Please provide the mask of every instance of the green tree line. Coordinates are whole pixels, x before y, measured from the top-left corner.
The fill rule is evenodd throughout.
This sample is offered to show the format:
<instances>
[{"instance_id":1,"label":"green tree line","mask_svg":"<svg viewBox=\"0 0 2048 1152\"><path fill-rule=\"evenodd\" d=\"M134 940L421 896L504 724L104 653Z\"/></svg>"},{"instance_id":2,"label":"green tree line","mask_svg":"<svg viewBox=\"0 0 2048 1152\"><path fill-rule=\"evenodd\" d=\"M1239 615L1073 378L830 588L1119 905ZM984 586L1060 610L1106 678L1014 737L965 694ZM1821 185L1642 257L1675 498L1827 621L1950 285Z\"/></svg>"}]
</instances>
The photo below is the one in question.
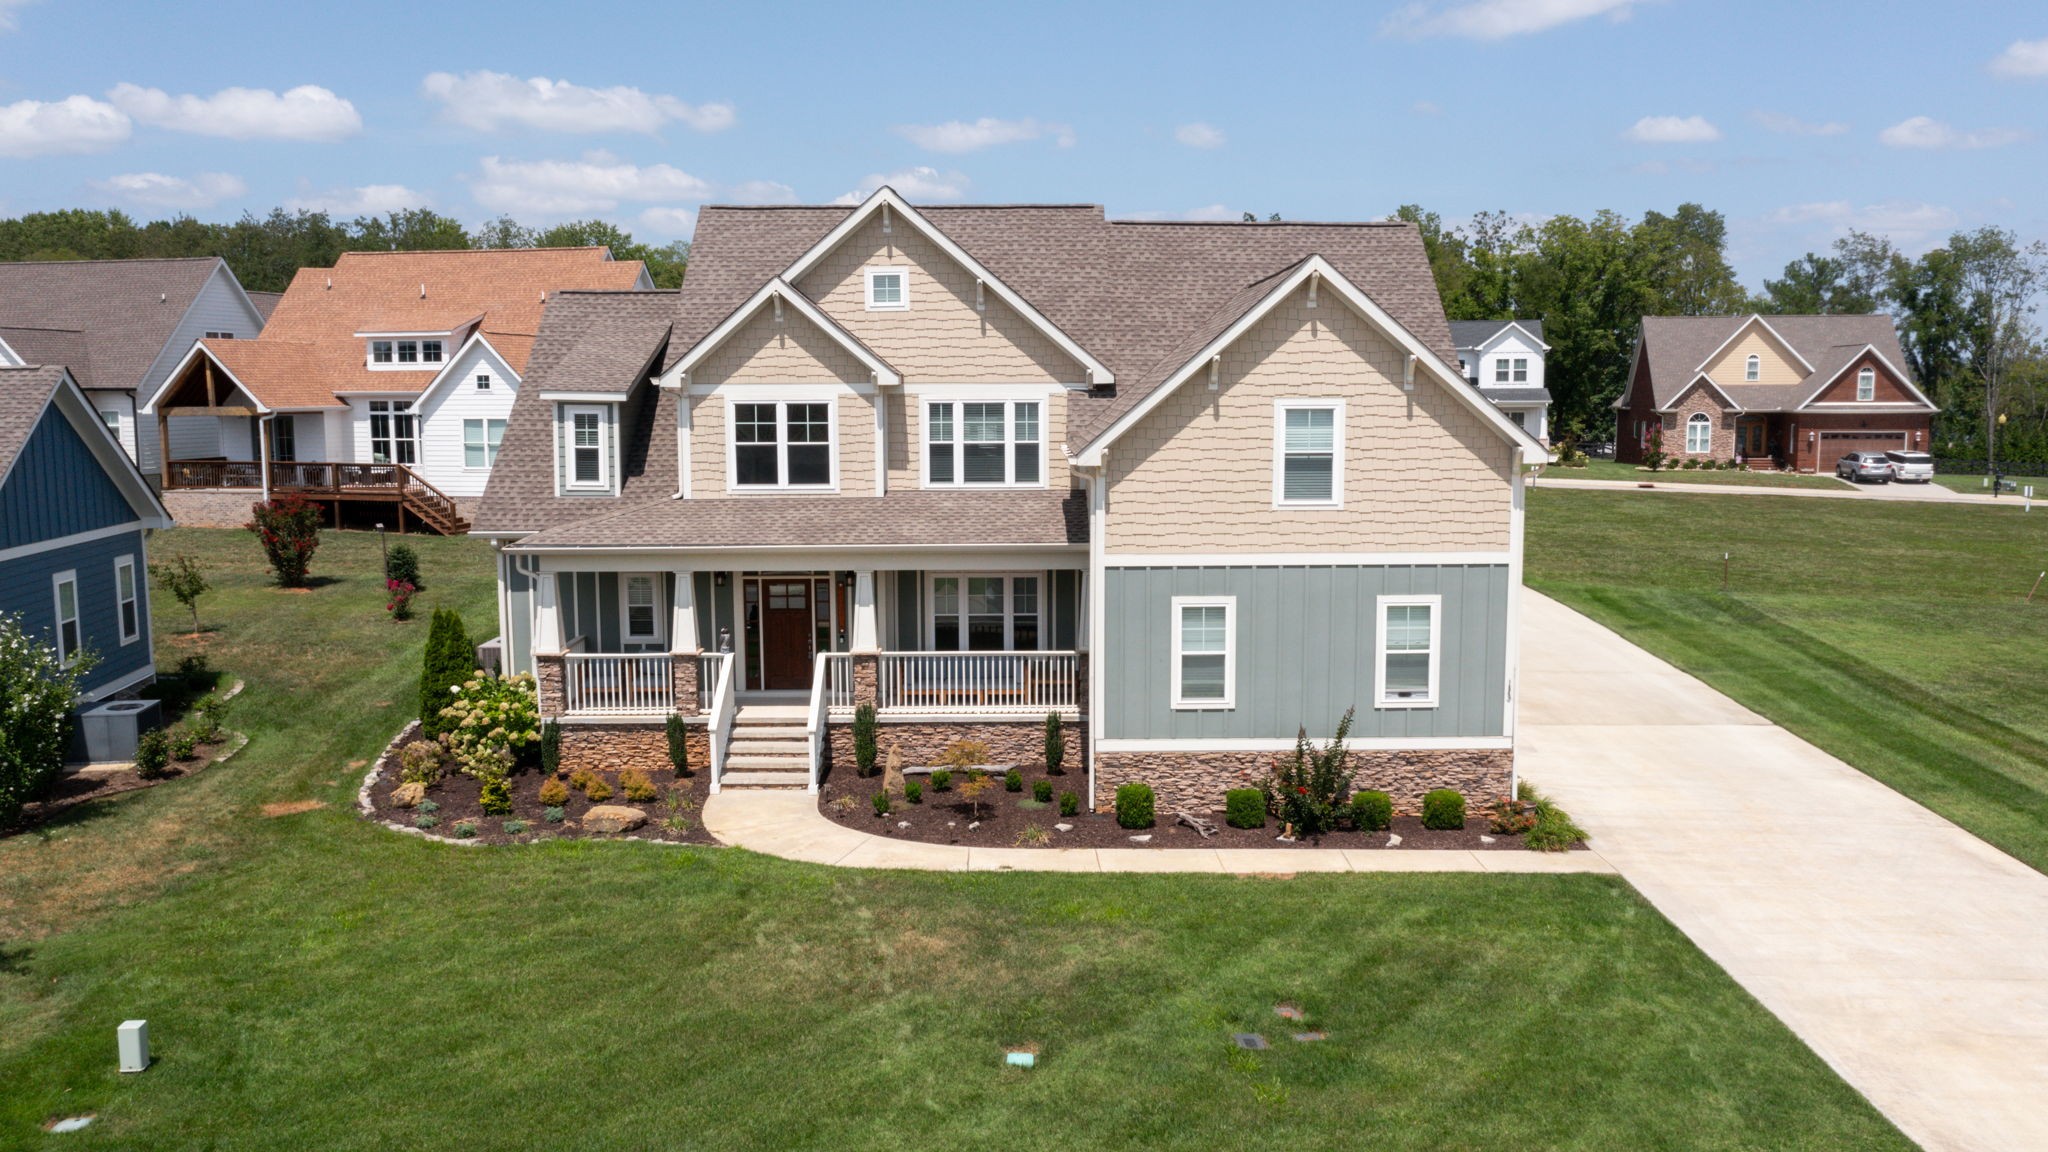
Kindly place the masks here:
<instances>
[{"instance_id":1,"label":"green tree line","mask_svg":"<svg viewBox=\"0 0 2048 1152\"><path fill-rule=\"evenodd\" d=\"M644 261L657 288L679 287L690 252L686 240L658 246L637 242L630 233L602 220L580 220L535 230L503 216L471 231L454 219L420 208L338 221L325 212L275 209L264 217L249 213L230 223L210 223L186 216L140 223L119 210L67 209L0 220L0 261L155 258L213 256L224 258L247 290L283 291L299 268L331 266L346 251L608 246L616 259Z\"/></svg>"}]
</instances>

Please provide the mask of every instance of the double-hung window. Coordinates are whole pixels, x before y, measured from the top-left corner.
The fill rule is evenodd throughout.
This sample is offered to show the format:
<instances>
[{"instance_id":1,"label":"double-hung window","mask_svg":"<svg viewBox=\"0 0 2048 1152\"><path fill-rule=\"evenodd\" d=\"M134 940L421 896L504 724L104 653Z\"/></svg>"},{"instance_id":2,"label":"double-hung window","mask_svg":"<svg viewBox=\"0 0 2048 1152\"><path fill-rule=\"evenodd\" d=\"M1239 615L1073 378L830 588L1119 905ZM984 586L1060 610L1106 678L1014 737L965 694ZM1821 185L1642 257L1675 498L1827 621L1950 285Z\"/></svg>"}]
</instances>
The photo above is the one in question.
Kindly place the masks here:
<instances>
[{"instance_id":1,"label":"double-hung window","mask_svg":"<svg viewBox=\"0 0 2048 1152\"><path fill-rule=\"evenodd\" d=\"M440 363L443 359L443 341L437 339L433 340L424 340L420 342L420 360L425 363Z\"/></svg>"},{"instance_id":2,"label":"double-hung window","mask_svg":"<svg viewBox=\"0 0 2048 1152\"><path fill-rule=\"evenodd\" d=\"M868 311L909 310L909 301L907 278L907 269L903 267L875 267L864 270L865 288L865 306Z\"/></svg>"},{"instance_id":3,"label":"double-hung window","mask_svg":"<svg viewBox=\"0 0 2048 1152\"><path fill-rule=\"evenodd\" d=\"M610 460L607 413L602 406L568 406L563 410L565 446L568 456L565 487L581 489L604 488L609 487L609 468Z\"/></svg>"},{"instance_id":4,"label":"double-hung window","mask_svg":"<svg viewBox=\"0 0 2048 1152\"><path fill-rule=\"evenodd\" d=\"M1234 708L1235 597L1173 597L1172 602L1172 708L1186 710Z\"/></svg>"},{"instance_id":5,"label":"double-hung window","mask_svg":"<svg viewBox=\"0 0 2048 1152\"><path fill-rule=\"evenodd\" d=\"M1442 600L1438 595L1379 596L1378 703L1381 708L1434 707L1438 702Z\"/></svg>"},{"instance_id":6,"label":"double-hung window","mask_svg":"<svg viewBox=\"0 0 2048 1152\"><path fill-rule=\"evenodd\" d=\"M281 462L291 462L296 460L296 420L292 414L280 414L271 419L272 458Z\"/></svg>"},{"instance_id":7,"label":"double-hung window","mask_svg":"<svg viewBox=\"0 0 2048 1152\"><path fill-rule=\"evenodd\" d=\"M1276 507L1340 507L1342 502L1343 402L1336 400L1277 400L1275 430L1274 502Z\"/></svg>"},{"instance_id":8,"label":"double-hung window","mask_svg":"<svg viewBox=\"0 0 2048 1152\"><path fill-rule=\"evenodd\" d=\"M370 345L370 360L373 365L388 365L394 362L394 342L390 340L371 340Z\"/></svg>"},{"instance_id":9,"label":"double-hung window","mask_svg":"<svg viewBox=\"0 0 2048 1152\"><path fill-rule=\"evenodd\" d=\"M135 560L133 556L122 556L115 559L115 582L120 642L124 645L134 642L140 638L140 609Z\"/></svg>"},{"instance_id":10,"label":"double-hung window","mask_svg":"<svg viewBox=\"0 0 2048 1152\"><path fill-rule=\"evenodd\" d=\"M934 651L1036 651L1041 649L1041 577L1037 575L948 575L931 577L932 647Z\"/></svg>"},{"instance_id":11,"label":"double-hung window","mask_svg":"<svg viewBox=\"0 0 2048 1152\"><path fill-rule=\"evenodd\" d=\"M373 400L368 403L369 413L371 457L373 463L411 465L417 462L416 414L412 411L412 401L395 401Z\"/></svg>"},{"instance_id":12,"label":"double-hung window","mask_svg":"<svg viewBox=\"0 0 2048 1152\"><path fill-rule=\"evenodd\" d=\"M1500 357L1495 359L1495 372L1494 383L1499 384L1524 384L1528 382L1528 359L1524 357Z\"/></svg>"},{"instance_id":13,"label":"double-hung window","mask_svg":"<svg viewBox=\"0 0 2048 1152\"><path fill-rule=\"evenodd\" d=\"M75 570L66 570L53 575L53 596L55 615L54 638L61 665L68 667L77 660L82 644L77 576Z\"/></svg>"},{"instance_id":14,"label":"double-hung window","mask_svg":"<svg viewBox=\"0 0 2048 1152\"><path fill-rule=\"evenodd\" d=\"M1761 358L1756 354L1751 354L1745 360L1745 382L1758 382L1760 378Z\"/></svg>"},{"instance_id":15,"label":"double-hung window","mask_svg":"<svg viewBox=\"0 0 2048 1152\"><path fill-rule=\"evenodd\" d=\"M659 590L658 577L651 573L630 573L622 576L623 588L622 600L624 620L623 634L625 642L642 644L659 643L662 639L659 605Z\"/></svg>"},{"instance_id":16,"label":"double-hung window","mask_svg":"<svg viewBox=\"0 0 2048 1152\"><path fill-rule=\"evenodd\" d=\"M1874 401L1875 389L1875 373L1873 368L1863 368L1858 372L1856 398L1860 402Z\"/></svg>"},{"instance_id":17,"label":"double-hung window","mask_svg":"<svg viewBox=\"0 0 2048 1152\"><path fill-rule=\"evenodd\" d=\"M926 432L927 483L931 485L1005 485L1034 486L1042 483L1044 443L1040 401L938 401L927 405Z\"/></svg>"},{"instance_id":18,"label":"double-hung window","mask_svg":"<svg viewBox=\"0 0 2048 1152\"><path fill-rule=\"evenodd\" d=\"M734 486L742 489L801 488L827 489L834 484L833 451L833 404L825 401L807 402L749 402L732 404Z\"/></svg>"},{"instance_id":19,"label":"double-hung window","mask_svg":"<svg viewBox=\"0 0 2048 1152\"><path fill-rule=\"evenodd\" d=\"M506 422L502 419L476 418L465 418L463 422L464 464L465 469L486 469L493 466L498 453Z\"/></svg>"}]
</instances>

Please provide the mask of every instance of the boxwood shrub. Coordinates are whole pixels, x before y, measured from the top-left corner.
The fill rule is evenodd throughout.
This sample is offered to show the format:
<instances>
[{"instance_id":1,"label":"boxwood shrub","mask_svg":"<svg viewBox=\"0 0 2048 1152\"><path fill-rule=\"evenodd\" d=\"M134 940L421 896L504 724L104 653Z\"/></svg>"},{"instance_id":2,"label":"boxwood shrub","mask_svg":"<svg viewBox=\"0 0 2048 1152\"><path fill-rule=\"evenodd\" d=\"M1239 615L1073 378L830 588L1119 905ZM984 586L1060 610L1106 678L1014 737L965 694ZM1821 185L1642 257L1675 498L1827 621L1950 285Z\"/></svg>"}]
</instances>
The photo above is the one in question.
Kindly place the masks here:
<instances>
[{"instance_id":1,"label":"boxwood shrub","mask_svg":"<svg viewBox=\"0 0 2048 1152\"><path fill-rule=\"evenodd\" d=\"M1352 793L1350 801L1353 824L1359 831L1381 831L1390 828L1392 812L1391 798L1383 791L1363 790Z\"/></svg>"},{"instance_id":2,"label":"boxwood shrub","mask_svg":"<svg viewBox=\"0 0 2048 1152\"><path fill-rule=\"evenodd\" d=\"M1226 822L1232 827L1244 829L1263 828L1266 822L1267 808L1265 795L1262 790L1255 788L1230 789L1226 794Z\"/></svg>"},{"instance_id":3,"label":"boxwood shrub","mask_svg":"<svg viewBox=\"0 0 2048 1152\"><path fill-rule=\"evenodd\" d=\"M1459 830L1465 826L1465 798L1459 793L1450 789L1438 789L1427 793L1424 798L1422 820L1425 828L1436 830Z\"/></svg>"},{"instance_id":4,"label":"boxwood shrub","mask_svg":"<svg viewBox=\"0 0 2048 1152\"><path fill-rule=\"evenodd\" d=\"M1144 829L1153 827L1155 819L1155 796L1149 785L1139 782L1134 782L1118 787L1115 798L1115 809L1117 821L1120 827L1128 829Z\"/></svg>"}]
</instances>

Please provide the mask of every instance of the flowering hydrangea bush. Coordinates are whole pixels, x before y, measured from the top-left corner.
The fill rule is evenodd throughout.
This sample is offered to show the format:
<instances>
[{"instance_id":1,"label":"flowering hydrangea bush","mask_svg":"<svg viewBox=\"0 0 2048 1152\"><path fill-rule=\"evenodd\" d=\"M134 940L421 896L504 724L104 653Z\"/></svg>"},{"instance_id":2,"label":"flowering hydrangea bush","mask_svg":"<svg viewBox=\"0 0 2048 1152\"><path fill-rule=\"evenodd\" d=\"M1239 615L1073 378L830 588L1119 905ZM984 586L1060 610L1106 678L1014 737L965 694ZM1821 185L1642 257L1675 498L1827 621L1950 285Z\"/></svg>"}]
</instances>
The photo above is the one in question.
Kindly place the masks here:
<instances>
[{"instance_id":1,"label":"flowering hydrangea bush","mask_svg":"<svg viewBox=\"0 0 2048 1152\"><path fill-rule=\"evenodd\" d=\"M79 679L93 663L90 653L82 654L70 667L63 666L54 650L44 641L27 633L13 616L0 616L0 828L9 827L18 819L24 805L40 796L61 771L71 711Z\"/></svg>"},{"instance_id":2,"label":"flowering hydrangea bush","mask_svg":"<svg viewBox=\"0 0 2048 1152\"><path fill-rule=\"evenodd\" d=\"M451 702L441 710L444 730L441 740L466 773L483 780L502 779L516 764L523 750L538 747L541 726L534 678L525 672L508 678L481 673L451 689Z\"/></svg>"}]
</instances>

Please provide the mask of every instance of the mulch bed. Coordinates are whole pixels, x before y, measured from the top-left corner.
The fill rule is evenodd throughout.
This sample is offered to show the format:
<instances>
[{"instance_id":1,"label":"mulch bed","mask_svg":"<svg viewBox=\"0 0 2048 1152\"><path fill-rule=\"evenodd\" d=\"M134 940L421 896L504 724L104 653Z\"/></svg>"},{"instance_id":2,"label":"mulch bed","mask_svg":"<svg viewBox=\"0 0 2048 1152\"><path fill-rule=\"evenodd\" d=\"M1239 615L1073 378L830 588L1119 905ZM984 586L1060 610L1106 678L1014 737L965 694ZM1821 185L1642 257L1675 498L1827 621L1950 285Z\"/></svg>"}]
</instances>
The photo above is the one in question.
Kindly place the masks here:
<instances>
[{"instance_id":1,"label":"mulch bed","mask_svg":"<svg viewBox=\"0 0 2048 1152\"><path fill-rule=\"evenodd\" d=\"M170 762L164 775L154 779L144 779L131 766L114 770L100 769L67 773L56 780L43 798L25 805L20 821L10 829L0 830L0 837L22 833L48 821L66 810L90 802L144 789L193 775L233 755L248 741L241 734L229 732L218 742L198 745L192 758Z\"/></svg>"},{"instance_id":2,"label":"mulch bed","mask_svg":"<svg viewBox=\"0 0 2048 1152\"><path fill-rule=\"evenodd\" d=\"M653 781L664 797L652 803L638 804L625 800L616 772L604 773L614 792L603 804L635 807L647 813L648 821L627 833L594 833L583 828L583 816L595 805L579 790L570 788L562 823L548 823L538 794L547 776L535 767L510 776L512 811L511 815L485 815L479 802L482 782L458 771L453 761L447 759L443 776L426 794L439 808L431 814L439 823L422 831L433 837L482 844L514 844L566 838L601 840L641 839L674 843L713 844L719 843L702 827L701 810L708 793L708 773L679 778L668 772L654 774ZM394 806L390 799L400 782L399 749L419 738L416 722L400 734L374 766L367 791L372 818L407 829L416 829L419 811ZM466 839L456 836L457 823L473 820L477 834ZM506 833L506 822L524 820L529 829L522 833Z\"/></svg>"},{"instance_id":3,"label":"mulch bed","mask_svg":"<svg viewBox=\"0 0 2048 1152\"><path fill-rule=\"evenodd\" d=\"M964 774L954 771L952 791L935 794L925 776L913 774L908 778L925 783L921 804L908 804L900 792L892 795L892 809L885 817L874 814L871 797L882 788L882 777L859 778L850 770L834 770L821 785L821 812L835 823L864 832L918 842L991 847L1110 848L1324 848L1526 850L1523 836L1492 835L1481 805L1468 805L1467 828L1455 831L1427 830L1418 817L1395 817L1391 833L1339 829L1318 841L1280 841L1277 821L1259 829L1230 828L1220 811L1193 813L1212 821L1218 832L1205 838L1194 828L1178 823L1173 810L1158 808L1152 829L1130 830L1119 827L1113 814L1081 812L1071 818L1059 816L1057 793L1070 790L1086 798L1086 774L1072 770L1061 776L1047 776L1042 766L1019 766L1024 791L1015 794L1005 791L999 774L992 774L997 784L983 796L978 815L957 791ZM1033 801L1033 783L1041 778L1053 782L1055 802L1040 806ZM1049 834L1044 843L1021 839L1027 828L1035 827ZM1072 825L1069 831L1057 831L1057 824ZM1149 834L1149 841L1131 840Z\"/></svg>"}]
</instances>

